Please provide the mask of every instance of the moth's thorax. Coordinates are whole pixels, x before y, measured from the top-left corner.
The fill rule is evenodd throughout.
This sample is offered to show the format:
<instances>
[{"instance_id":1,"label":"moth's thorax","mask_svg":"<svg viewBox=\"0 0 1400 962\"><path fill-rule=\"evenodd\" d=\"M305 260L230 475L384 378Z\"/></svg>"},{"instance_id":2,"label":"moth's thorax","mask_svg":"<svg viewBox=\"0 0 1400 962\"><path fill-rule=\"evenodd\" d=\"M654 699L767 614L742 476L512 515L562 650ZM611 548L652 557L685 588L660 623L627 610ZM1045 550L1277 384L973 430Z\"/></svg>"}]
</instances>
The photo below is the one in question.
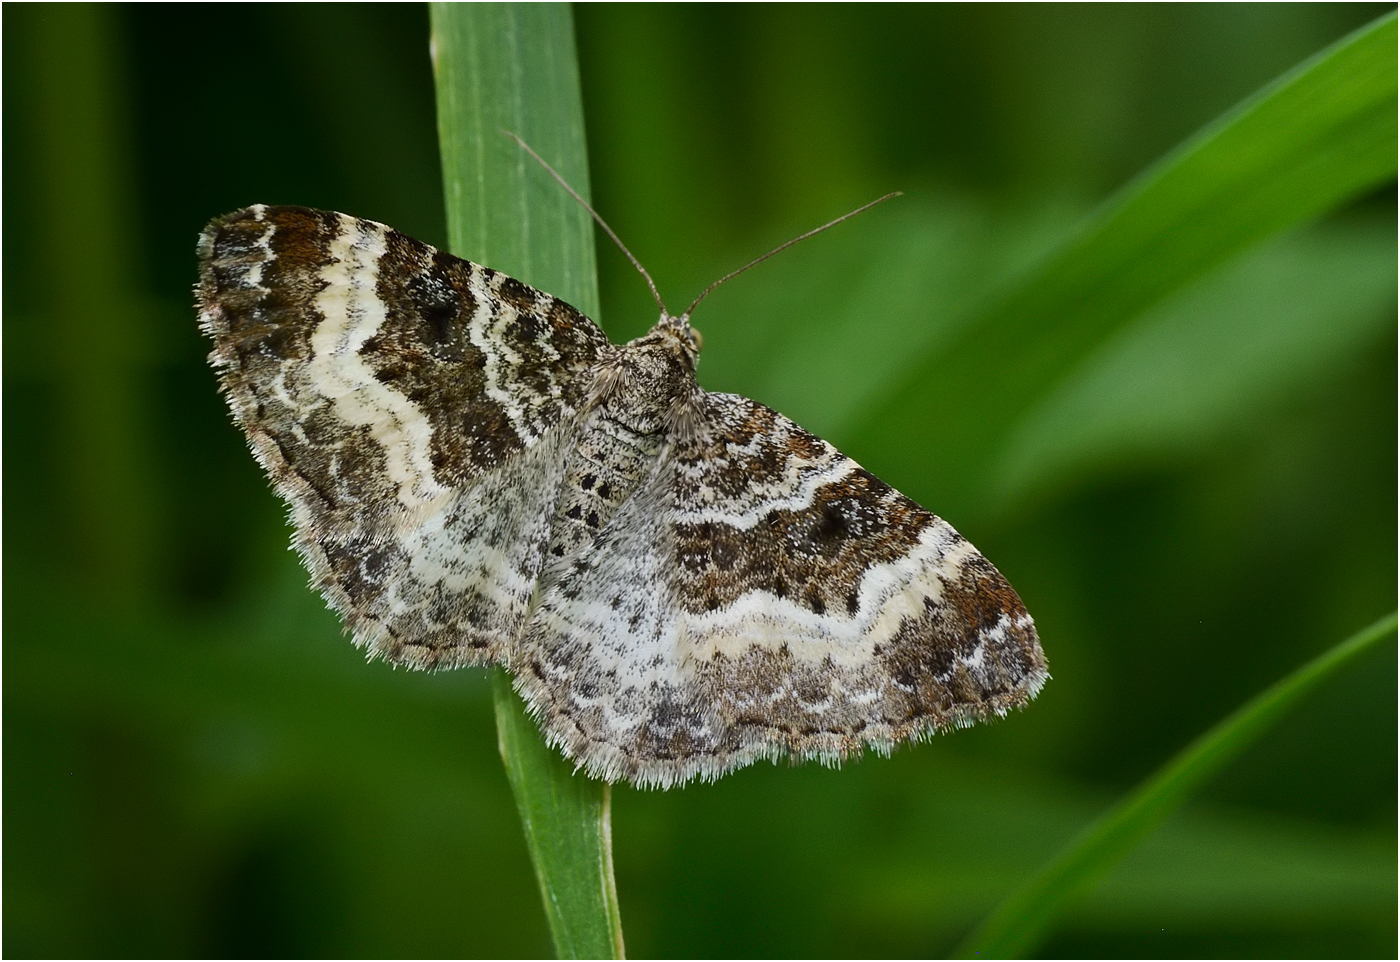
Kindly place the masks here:
<instances>
[{"instance_id":1,"label":"moth's thorax","mask_svg":"<svg viewBox=\"0 0 1400 962\"><path fill-rule=\"evenodd\" d=\"M697 407L700 392L695 373L698 350L687 326L677 326L675 319L665 318L647 334L617 349L601 361L595 396L600 415L641 436L662 438L673 434L690 419L688 412Z\"/></svg>"},{"instance_id":2,"label":"moth's thorax","mask_svg":"<svg viewBox=\"0 0 1400 962\"><path fill-rule=\"evenodd\" d=\"M696 347L686 327L664 319L648 334L606 354L600 361L593 405L567 467L560 498L551 527L551 558L547 559L544 580L568 569L574 558L594 541L622 504L645 482L669 447L694 437L698 420L700 390L695 378Z\"/></svg>"},{"instance_id":3,"label":"moth's thorax","mask_svg":"<svg viewBox=\"0 0 1400 962\"><path fill-rule=\"evenodd\" d=\"M599 360L591 407L585 412L582 430L566 466L560 496L551 524L550 546L541 577L544 584L566 573L578 555L594 542L624 501L633 494L656 465L668 442L669 413L676 397L685 395L687 383L694 387L693 368L673 335L653 333L604 354Z\"/></svg>"}]
</instances>

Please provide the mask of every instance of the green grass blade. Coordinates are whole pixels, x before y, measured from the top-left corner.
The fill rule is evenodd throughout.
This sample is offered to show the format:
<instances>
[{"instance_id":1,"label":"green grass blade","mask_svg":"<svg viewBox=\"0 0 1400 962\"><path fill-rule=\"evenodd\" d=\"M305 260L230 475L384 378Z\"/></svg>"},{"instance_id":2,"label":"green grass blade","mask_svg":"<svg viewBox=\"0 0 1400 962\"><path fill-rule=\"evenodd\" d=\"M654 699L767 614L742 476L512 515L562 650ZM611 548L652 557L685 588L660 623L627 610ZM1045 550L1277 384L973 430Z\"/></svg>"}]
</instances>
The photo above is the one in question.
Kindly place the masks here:
<instances>
[{"instance_id":1,"label":"green grass blade","mask_svg":"<svg viewBox=\"0 0 1400 962\"><path fill-rule=\"evenodd\" d=\"M1393 612L1309 662L1257 696L1187 747L1127 798L1098 821L1030 881L1007 898L957 950L956 958L1007 958L1027 955L1047 932L1059 913L1077 896L1083 894L1205 782L1292 708L1302 697L1329 676L1396 630L1397 616Z\"/></svg>"},{"instance_id":2,"label":"green grass blade","mask_svg":"<svg viewBox=\"0 0 1400 962\"><path fill-rule=\"evenodd\" d=\"M570 9L562 4L432 4L432 37L449 238L452 250L562 298L595 318L598 312L592 225L588 216L537 164L500 132L505 128L523 137L586 197L589 188L581 98ZM557 953L564 958L622 958L623 942L612 866L608 785L574 774L560 754L546 746L503 673L497 670L493 685L500 749L519 810Z\"/></svg>"},{"instance_id":3,"label":"green grass blade","mask_svg":"<svg viewBox=\"0 0 1400 962\"><path fill-rule=\"evenodd\" d=\"M432 45L438 103L438 123L450 246L455 252L558 296L596 320L599 312L592 220L503 130L522 137L586 198L589 194L589 175L572 19L566 4L432 4Z\"/></svg>"},{"instance_id":4,"label":"green grass blade","mask_svg":"<svg viewBox=\"0 0 1400 962\"><path fill-rule=\"evenodd\" d=\"M1271 406L1315 385L1394 332L1397 252L1395 219L1321 224L1265 242L1202 280L1152 306L1052 390L1018 424L1006 441L996 474L1000 494L1013 504L1019 496L1044 498L1087 477L1166 464L1216 445L1247 423L1261 424Z\"/></svg>"},{"instance_id":5,"label":"green grass blade","mask_svg":"<svg viewBox=\"0 0 1400 962\"><path fill-rule=\"evenodd\" d=\"M492 684L500 749L515 796L557 954L562 958L623 958L623 939L612 864L609 786L576 773L559 752L543 744L537 725L528 717L504 670L493 670Z\"/></svg>"},{"instance_id":6,"label":"green grass blade","mask_svg":"<svg viewBox=\"0 0 1400 962\"><path fill-rule=\"evenodd\" d=\"M1142 311L1258 241L1320 215L1394 177L1396 169L1396 18L1392 13L1320 52L1211 124L1136 179L1087 221L1075 238L999 300L961 326L890 395L867 409L857 431L861 460L903 465L888 480L937 502L941 513L961 521L991 505L992 476L1006 432L1083 358Z\"/></svg>"}]
</instances>

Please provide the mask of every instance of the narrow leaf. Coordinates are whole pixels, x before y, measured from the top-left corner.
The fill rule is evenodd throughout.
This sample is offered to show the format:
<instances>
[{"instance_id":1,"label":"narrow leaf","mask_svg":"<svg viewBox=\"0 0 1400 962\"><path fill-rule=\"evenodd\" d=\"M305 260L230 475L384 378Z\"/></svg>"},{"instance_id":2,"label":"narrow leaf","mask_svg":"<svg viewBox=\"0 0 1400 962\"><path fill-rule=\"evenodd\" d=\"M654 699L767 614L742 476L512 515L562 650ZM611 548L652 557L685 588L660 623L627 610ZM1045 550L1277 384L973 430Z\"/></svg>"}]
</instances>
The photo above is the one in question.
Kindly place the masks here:
<instances>
[{"instance_id":1,"label":"narrow leaf","mask_svg":"<svg viewBox=\"0 0 1400 962\"><path fill-rule=\"evenodd\" d=\"M897 465L887 480L926 499L957 522L990 505L990 479L1004 435L1036 402L1090 352L1148 307L1260 240L1315 217L1393 178L1396 170L1396 19L1391 13L1313 57L1214 122L1131 183L1085 224L1079 235L990 308L965 324L886 400L869 408L856 436L864 440L857 453L864 461Z\"/></svg>"},{"instance_id":2,"label":"narrow leaf","mask_svg":"<svg viewBox=\"0 0 1400 962\"><path fill-rule=\"evenodd\" d=\"M1126 799L1100 819L1031 880L1005 900L954 954L960 958L1003 958L1023 956L1034 949L1066 906L1100 880L1115 864L1232 759L1288 712L1303 696L1332 674L1396 630L1397 616L1393 612L1298 669L1250 701L1191 744Z\"/></svg>"},{"instance_id":3,"label":"narrow leaf","mask_svg":"<svg viewBox=\"0 0 1400 962\"><path fill-rule=\"evenodd\" d=\"M452 250L562 298L595 318L598 312L592 225L586 213L501 131L510 130L525 139L586 197L589 190L582 107L570 9L562 4L432 4L432 40L449 237ZM557 953L564 958L622 958L623 942L611 858L608 785L574 773L557 751L547 747L502 670L492 678L500 749L518 807Z\"/></svg>"},{"instance_id":4,"label":"narrow leaf","mask_svg":"<svg viewBox=\"0 0 1400 962\"><path fill-rule=\"evenodd\" d=\"M1008 437L995 474L999 492L1010 501L1123 465L1158 464L1189 455L1260 420L1269 407L1294 398L1394 331L1397 251L1394 219L1386 223L1318 226L1268 242L1150 309L1105 344L1034 406Z\"/></svg>"}]
</instances>

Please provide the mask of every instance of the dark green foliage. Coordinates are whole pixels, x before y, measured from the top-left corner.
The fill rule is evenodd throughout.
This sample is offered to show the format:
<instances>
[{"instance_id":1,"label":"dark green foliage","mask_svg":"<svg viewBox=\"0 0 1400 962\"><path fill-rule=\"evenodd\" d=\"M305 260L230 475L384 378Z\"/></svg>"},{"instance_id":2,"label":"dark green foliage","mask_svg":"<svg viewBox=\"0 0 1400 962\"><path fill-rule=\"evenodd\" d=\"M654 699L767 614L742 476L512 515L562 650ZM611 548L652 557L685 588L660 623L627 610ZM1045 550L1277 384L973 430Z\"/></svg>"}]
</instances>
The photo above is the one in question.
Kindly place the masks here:
<instances>
[{"instance_id":1,"label":"dark green foliage","mask_svg":"<svg viewBox=\"0 0 1400 962\"><path fill-rule=\"evenodd\" d=\"M1074 344L1054 385L979 424L976 405L917 406L945 348L1000 306L1101 202L1207 123L1389 6L1280 5L939 7L584 7L576 12L594 199L676 306L755 253L893 188L908 195L787 253L715 293L699 311L705 387L748 393L819 432L958 526L1011 578L1037 619L1054 676L1037 703L1005 722L837 771L760 767L676 793L613 792L616 865L628 946L636 956L924 956L948 953L997 903L1145 776L1268 685L1396 604L1395 192L1393 178L1220 261L1192 282L1113 320L1113 336ZM485 674L419 675L365 665L303 582L276 504L221 407L190 306L196 234L209 217L258 201L337 208L445 245L425 10L417 7L4 7L5 517L4 936L7 955L542 955L551 944L499 754ZM1070 910L1043 951L1051 955L1384 956L1396 953L1396 664L1385 644L1318 690ZM656 319L647 290L620 255L599 248L604 323L615 340L638 335ZM928 425L949 421L980 446L966 466ZM1058 316L1038 318L1051 348Z\"/></svg>"}]
</instances>

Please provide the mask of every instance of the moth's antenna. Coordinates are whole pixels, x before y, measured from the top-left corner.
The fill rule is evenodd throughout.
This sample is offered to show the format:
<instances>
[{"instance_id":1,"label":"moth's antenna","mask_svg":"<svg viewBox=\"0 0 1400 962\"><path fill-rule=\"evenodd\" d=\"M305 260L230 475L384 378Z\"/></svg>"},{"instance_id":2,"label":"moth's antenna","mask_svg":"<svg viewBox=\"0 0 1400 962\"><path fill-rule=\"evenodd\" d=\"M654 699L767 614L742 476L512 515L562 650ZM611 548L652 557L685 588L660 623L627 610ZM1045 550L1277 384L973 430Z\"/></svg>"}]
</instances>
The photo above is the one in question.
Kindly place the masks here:
<instances>
[{"instance_id":1,"label":"moth's antenna","mask_svg":"<svg viewBox=\"0 0 1400 962\"><path fill-rule=\"evenodd\" d=\"M663 315L670 316L655 284L649 274L634 255L629 251L617 235L586 200L558 173L531 148L521 137L510 131L502 129L502 133L511 138L545 169L596 221L643 276L657 304Z\"/></svg>"},{"instance_id":2,"label":"moth's antenna","mask_svg":"<svg viewBox=\"0 0 1400 962\"><path fill-rule=\"evenodd\" d=\"M843 215L821 226L788 241L710 284L689 306L681 316L688 319L694 310L705 297L720 285L752 268L763 261L800 242L822 232L883 202L902 195L903 191L894 191Z\"/></svg>"}]
</instances>

